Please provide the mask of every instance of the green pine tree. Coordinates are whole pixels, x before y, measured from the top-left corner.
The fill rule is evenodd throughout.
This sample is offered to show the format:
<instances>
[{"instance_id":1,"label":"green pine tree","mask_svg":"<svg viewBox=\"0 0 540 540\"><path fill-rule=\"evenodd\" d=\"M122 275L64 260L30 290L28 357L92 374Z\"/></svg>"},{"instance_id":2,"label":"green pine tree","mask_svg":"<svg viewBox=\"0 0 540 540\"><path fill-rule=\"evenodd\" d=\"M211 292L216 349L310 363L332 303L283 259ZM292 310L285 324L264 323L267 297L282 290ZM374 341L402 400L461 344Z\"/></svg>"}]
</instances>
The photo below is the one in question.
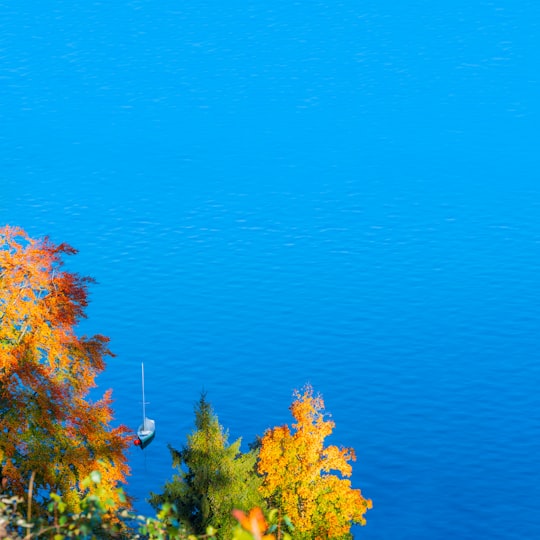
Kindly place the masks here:
<instances>
[{"instance_id":1,"label":"green pine tree","mask_svg":"<svg viewBox=\"0 0 540 540\"><path fill-rule=\"evenodd\" d=\"M249 510L255 506L265 506L258 489L262 481L256 472L257 451L253 450L247 453L240 452L241 438L229 445L228 434L220 424L210 404L203 393L195 408L195 430L187 438L187 443L180 452L169 446L174 466L179 471L164 485L163 494L151 494L150 502L156 510L164 503L173 503L177 507L179 520L194 534L204 534L209 524L218 529L218 538L230 538L236 522L231 514L233 509Z\"/></svg>"}]
</instances>

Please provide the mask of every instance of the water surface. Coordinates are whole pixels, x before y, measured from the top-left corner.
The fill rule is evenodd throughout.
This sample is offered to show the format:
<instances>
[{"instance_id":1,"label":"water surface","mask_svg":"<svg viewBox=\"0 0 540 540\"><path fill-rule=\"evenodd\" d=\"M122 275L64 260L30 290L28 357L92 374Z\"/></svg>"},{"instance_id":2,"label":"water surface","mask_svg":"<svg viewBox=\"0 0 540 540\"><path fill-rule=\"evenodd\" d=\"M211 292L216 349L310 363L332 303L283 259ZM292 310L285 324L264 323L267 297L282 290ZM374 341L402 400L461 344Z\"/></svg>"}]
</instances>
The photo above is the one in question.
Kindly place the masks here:
<instances>
[{"instance_id":1,"label":"water surface","mask_svg":"<svg viewBox=\"0 0 540 540\"><path fill-rule=\"evenodd\" d=\"M172 475L167 444L180 448L193 425L193 407L204 388L231 440L242 437L244 447L267 428L288 422L292 391L310 381L322 394L337 426L331 442L356 448L353 484L375 503L366 527L354 531L364 539L447 538L538 538L540 423L538 348L540 239L537 136L536 4L529 2L459 2L450 8L417 2L405 7L353 3L228 3L121 2L113 4L56 1L48 11L33 1L21 6L7 1L0 17L2 56L0 159L0 209L3 221L80 249L68 268L97 278L82 332L108 334L115 355L99 381L101 390L113 387L117 422L137 428L140 414L140 361L145 361L149 410L159 426L156 439L144 454L134 447L128 456L132 470L128 488L142 510L149 511L143 499Z\"/></svg>"}]
</instances>

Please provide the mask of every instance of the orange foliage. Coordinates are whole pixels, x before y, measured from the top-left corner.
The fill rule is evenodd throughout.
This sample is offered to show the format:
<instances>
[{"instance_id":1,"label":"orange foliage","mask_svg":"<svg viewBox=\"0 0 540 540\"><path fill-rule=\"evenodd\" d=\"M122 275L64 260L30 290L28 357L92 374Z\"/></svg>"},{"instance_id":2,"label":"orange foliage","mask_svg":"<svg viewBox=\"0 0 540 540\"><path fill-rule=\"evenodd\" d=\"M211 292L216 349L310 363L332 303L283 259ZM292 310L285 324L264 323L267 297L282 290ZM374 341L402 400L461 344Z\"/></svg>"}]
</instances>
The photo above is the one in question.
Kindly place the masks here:
<instances>
[{"instance_id":1,"label":"orange foliage","mask_svg":"<svg viewBox=\"0 0 540 540\"><path fill-rule=\"evenodd\" d=\"M263 437L259 456L258 469L264 478L261 493L272 500L291 520L298 532L312 539L337 538L348 536L352 523L365 524L364 514L372 505L371 501L364 498L359 489L353 489L348 478L352 473L351 461L356 460L353 448L324 447L324 439L333 432L334 422L325 418L323 398L319 395L314 396L312 387L307 384L302 394L295 392L295 399L290 408L295 421L292 432L287 425L268 430Z\"/></svg>"},{"instance_id":2,"label":"orange foliage","mask_svg":"<svg viewBox=\"0 0 540 540\"><path fill-rule=\"evenodd\" d=\"M34 240L21 229L7 226L0 229L0 475L13 493L23 494L33 471L37 487L60 492L73 509L77 509L80 498L78 482L94 470L100 471L103 480L101 486L107 488L112 498L116 497L115 489L129 471L124 454L128 444L126 427L111 428L112 413L110 391L94 404L86 399L89 389L96 387L95 378L105 367L104 356L112 356L107 347L109 339L101 335L77 337L74 327L83 316L87 301L87 286L92 280L63 270L62 256L77 253L67 244L54 245L48 239Z\"/></svg>"},{"instance_id":3,"label":"orange foliage","mask_svg":"<svg viewBox=\"0 0 540 540\"><path fill-rule=\"evenodd\" d=\"M275 540L275 536L271 534L263 534L268 530L269 526L264 516L262 511L259 507L255 507L247 514L241 510L237 509L233 510L233 515L239 522L243 529L251 533L254 539L255 540Z\"/></svg>"}]
</instances>

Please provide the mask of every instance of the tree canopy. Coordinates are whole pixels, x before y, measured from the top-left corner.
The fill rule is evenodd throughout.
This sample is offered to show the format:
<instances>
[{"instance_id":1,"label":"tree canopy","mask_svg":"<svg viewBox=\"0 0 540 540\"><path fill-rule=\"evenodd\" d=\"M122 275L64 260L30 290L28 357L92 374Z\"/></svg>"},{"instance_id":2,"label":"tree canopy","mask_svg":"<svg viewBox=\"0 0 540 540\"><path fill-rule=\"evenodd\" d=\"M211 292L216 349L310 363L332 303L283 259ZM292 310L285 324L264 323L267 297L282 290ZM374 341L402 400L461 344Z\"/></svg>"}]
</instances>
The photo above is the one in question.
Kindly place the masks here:
<instances>
[{"instance_id":1,"label":"tree canopy","mask_svg":"<svg viewBox=\"0 0 540 540\"><path fill-rule=\"evenodd\" d=\"M260 489L263 496L270 499L270 504L278 507L290 518L296 529L293 537L306 539L349 538L352 523L365 524L364 514L372 505L371 501L363 497L359 489L353 489L348 478L352 473L351 461L356 460L353 448L339 448L335 446L324 446L324 440L333 432L334 422L325 418L324 401L320 395L314 395L312 386L306 385L302 394L296 390L290 410L296 422L292 426L292 430L286 425L267 430L261 442L258 465L258 472L263 475L263 483Z\"/></svg>"},{"instance_id":2,"label":"tree canopy","mask_svg":"<svg viewBox=\"0 0 540 540\"><path fill-rule=\"evenodd\" d=\"M57 491L63 494L67 504L74 509L78 508L82 494L79 482L93 471L100 471L103 487L115 502L117 484L124 482L128 469L124 452L129 442L126 427L112 427L111 391L106 392L101 399L93 402L88 399L88 391L96 385L95 378L105 367L104 356L113 356L108 347L108 338L102 335L76 336L76 325L84 316L88 302L87 287L92 280L64 270L62 256L75 254L76 250L66 244L55 245L47 239L32 239L23 229L7 226L0 229L0 473L5 491L22 496L32 476L36 494L44 491Z\"/></svg>"},{"instance_id":3,"label":"tree canopy","mask_svg":"<svg viewBox=\"0 0 540 540\"><path fill-rule=\"evenodd\" d=\"M203 393L195 408L195 429L187 438L187 443L180 452L169 446L173 460L173 466L178 470L178 474L165 484L163 493L152 495L150 502L156 508L165 503L172 503L177 507L179 519L195 534L203 534L208 526L212 525L217 529L219 538L230 538L235 521L231 513L233 509L247 510L263 504L262 498L259 493L260 479L255 472L256 460L256 452L241 453L240 449L241 438L229 445L228 434L221 425L210 404Z\"/></svg>"}]
</instances>

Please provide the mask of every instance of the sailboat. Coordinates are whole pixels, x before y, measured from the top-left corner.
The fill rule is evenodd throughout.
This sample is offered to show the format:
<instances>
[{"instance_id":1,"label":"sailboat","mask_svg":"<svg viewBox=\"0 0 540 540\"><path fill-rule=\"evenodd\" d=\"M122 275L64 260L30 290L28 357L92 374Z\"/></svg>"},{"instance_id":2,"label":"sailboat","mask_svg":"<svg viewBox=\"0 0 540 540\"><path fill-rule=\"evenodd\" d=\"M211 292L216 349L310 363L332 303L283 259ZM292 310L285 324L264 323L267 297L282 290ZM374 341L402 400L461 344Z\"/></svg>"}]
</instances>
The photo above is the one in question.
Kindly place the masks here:
<instances>
[{"instance_id":1,"label":"sailboat","mask_svg":"<svg viewBox=\"0 0 540 540\"><path fill-rule=\"evenodd\" d=\"M146 404L145 400L144 381L144 365L145 364L141 363L142 381L142 406L143 420L137 431L137 438L134 443L139 446L143 449L151 443L155 435L155 421L147 417L145 408Z\"/></svg>"}]
</instances>

